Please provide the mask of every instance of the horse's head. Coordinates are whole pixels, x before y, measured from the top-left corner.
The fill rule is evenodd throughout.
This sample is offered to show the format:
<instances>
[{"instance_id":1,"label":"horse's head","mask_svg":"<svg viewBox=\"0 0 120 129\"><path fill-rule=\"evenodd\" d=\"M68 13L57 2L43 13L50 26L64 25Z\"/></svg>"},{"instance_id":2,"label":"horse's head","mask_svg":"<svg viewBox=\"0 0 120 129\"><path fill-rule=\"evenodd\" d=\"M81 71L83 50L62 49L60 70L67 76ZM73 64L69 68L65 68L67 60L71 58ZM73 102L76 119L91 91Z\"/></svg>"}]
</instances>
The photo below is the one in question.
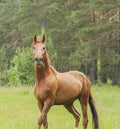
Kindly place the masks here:
<instances>
[{"instance_id":1,"label":"horse's head","mask_svg":"<svg viewBox=\"0 0 120 129\"><path fill-rule=\"evenodd\" d=\"M37 36L35 34L34 39L34 41L32 45L34 59L36 64L39 65L43 64L45 55L46 53L46 48L44 42L45 44L45 35L43 35L42 40L39 40Z\"/></svg>"}]
</instances>

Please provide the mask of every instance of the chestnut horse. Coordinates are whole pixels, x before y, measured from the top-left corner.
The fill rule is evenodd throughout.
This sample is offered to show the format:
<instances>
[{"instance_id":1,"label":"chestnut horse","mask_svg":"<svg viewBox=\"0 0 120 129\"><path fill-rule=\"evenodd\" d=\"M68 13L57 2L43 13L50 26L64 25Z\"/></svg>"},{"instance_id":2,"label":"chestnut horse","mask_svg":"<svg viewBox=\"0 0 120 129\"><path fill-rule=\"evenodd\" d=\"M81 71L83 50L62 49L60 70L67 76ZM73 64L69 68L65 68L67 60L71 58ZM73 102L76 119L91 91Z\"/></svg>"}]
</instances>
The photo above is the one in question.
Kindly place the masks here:
<instances>
[{"instance_id":1,"label":"chestnut horse","mask_svg":"<svg viewBox=\"0 0 120 129\"><path fill-rule=\"evenodd\" d=\"M51 106L56 105L62 105L72 114L75 119L75 129L78 129L80 117L80 115L73 105L73 103L77 98L80 102L83 116L83 129L87 129L88 117L87 113L88 103L89 103L92 114L93 121L94 125L94 129L98 129L99 128L97 111L95 105L91 92L91 86L90 82L86 76L82 73L78 71L71 71L63 73L60 73L55 70L50 64L48 55L46 50L45 43L45 35L43 35L42 40L39 40L37 36L35 34L34 39L34 41L32 45L33 50L33 54L35 62L35 68L36 82L34 92L34 94L37 100L39 108L41 112L40 118L38 120L38 129L40 129L43 123L44 129L48 129L47 116L48 111L50 110Z\"/></svg>"}]
</instances>

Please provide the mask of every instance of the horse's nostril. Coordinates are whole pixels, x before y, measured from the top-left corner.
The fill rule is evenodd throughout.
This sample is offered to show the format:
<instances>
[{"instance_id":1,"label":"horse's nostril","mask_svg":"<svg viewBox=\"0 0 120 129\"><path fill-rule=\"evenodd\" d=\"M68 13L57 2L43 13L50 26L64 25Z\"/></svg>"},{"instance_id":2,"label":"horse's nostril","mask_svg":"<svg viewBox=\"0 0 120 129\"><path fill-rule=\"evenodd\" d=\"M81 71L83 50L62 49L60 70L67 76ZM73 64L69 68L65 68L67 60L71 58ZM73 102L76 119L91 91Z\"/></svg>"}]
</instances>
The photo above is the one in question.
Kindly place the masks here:
<instances>
[{"instance_id":1,"label":"horse's nostril","mask_svg":"<svg viewBox=\"0 0 120 129\"><path fill-rule=\"evenodd\" d=\"M40 64L42 60L41 58L35 58L35 62L38 64Z\"/></svg>"},{"instance_id":2,"label":"horse's nostril","mask_svg":"<svg viewBox=\"0 0 120 129\"><path fill-rule=\"evenodd\" d=\"M38 58L35 58L35 61L38 61Z\"/></svg>"},{"instance_id":3,"label":"horse's nostril","mask_svg":"<svg viewBox=\"0 0 120 129\"><path fill-rule=\"evenodd\" d=\"M38 59L41 61L42 61L42 58Z\"/></svg>"}]
</instances>

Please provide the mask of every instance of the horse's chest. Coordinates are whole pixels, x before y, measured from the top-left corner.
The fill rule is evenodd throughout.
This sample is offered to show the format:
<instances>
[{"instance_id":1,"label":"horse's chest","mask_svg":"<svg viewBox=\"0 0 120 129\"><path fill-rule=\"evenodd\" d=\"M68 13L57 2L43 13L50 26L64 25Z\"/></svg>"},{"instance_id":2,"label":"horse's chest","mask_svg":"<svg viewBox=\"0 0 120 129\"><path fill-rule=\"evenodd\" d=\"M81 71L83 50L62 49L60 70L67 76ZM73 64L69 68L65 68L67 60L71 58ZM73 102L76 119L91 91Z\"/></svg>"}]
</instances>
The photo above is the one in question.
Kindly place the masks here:
<instances>
[{"instance_id":1,"label":"horse's chest","mask_svg":"<svg viewBox=\"0 0 120 129\"><path fill-rule=\"evenodd\" d=\"M39 85L37 88L36 93L36 98L39 99L44 102L50 94L50 88L44 85L44 86Z\"/></svg>"}]
</instances>

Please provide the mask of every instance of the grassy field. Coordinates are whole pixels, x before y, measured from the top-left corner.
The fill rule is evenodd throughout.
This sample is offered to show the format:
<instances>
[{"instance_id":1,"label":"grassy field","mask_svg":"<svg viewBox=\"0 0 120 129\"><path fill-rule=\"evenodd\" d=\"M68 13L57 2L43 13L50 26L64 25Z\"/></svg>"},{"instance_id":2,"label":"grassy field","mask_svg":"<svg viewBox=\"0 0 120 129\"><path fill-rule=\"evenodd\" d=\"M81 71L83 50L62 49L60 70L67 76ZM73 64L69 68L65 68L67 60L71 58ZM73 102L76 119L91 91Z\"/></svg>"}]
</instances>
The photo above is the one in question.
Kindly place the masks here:
<instances>
[{"instance_id":1,"label":"grassy field","mask_svg":"<svg viewBox=\"0 0 120 129\"><path fill-rule=\"evenodd\" d=\"M37 121L40 113L39 112L36 101L33 94L33 88L31 87L18 87L8 88L0 87L0 129L37 129ZM97 107L99 114L100 125L100 129L120 129L120 88L116 87L106 86L96 86L92 88L93 95L96 102ZM74 119L66 110L63 106L53 106L48 114L49 129L73 129L74 127ZM88 111L89 117L88 129L92 129L92 122L90 110ZM80 113L81 109L78 101L75 101L75 106ZM80 124L79 129L82 129L82 124L80 121Z\"/></svg>"}]
</instances>

